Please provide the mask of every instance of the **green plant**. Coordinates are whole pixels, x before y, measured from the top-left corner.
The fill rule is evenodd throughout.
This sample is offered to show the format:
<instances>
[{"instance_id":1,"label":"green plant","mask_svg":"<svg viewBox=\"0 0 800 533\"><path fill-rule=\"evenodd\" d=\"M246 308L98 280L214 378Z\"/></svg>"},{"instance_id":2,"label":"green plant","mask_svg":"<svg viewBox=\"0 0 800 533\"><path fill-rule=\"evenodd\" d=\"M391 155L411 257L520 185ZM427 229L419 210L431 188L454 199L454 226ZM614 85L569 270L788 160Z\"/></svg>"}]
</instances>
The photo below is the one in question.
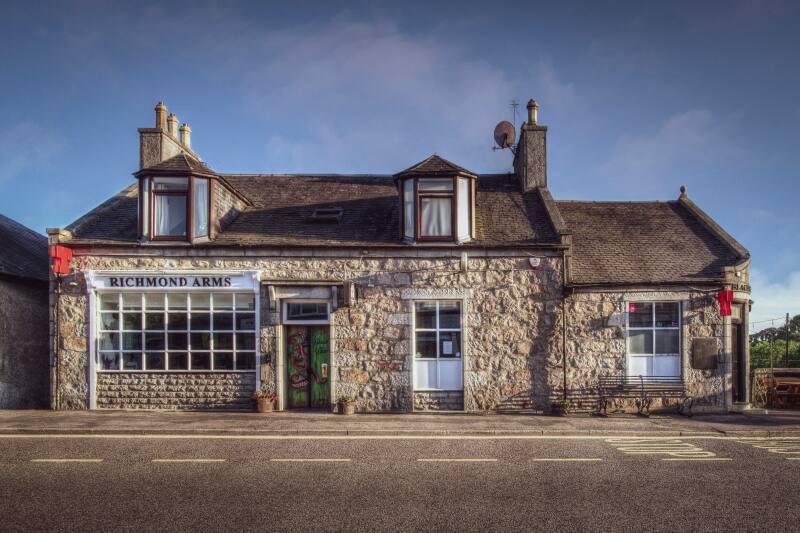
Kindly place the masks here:
<instances>
[{"instance_id":1,"label":"green plant","mask_svg":"<svg viewBox=\"0 0 800 533\"><path fill-rule=\"evenodd\" d=\"M275 402L279 398L273 393L268 391L262 390L258 390L253 393L251 397L254 400L263 400Z\"/></svg>"},{"instance_id":2,"label":"green plant","mask_svg":"<svg viewBox=\"0 0 800 533\"><path fill-rule=\"evenodd\" d=\"M353 397L346 395L342 396L340 396L337 401L339 403L350 403L355 401Z\"/></svg>"}]
</instances>

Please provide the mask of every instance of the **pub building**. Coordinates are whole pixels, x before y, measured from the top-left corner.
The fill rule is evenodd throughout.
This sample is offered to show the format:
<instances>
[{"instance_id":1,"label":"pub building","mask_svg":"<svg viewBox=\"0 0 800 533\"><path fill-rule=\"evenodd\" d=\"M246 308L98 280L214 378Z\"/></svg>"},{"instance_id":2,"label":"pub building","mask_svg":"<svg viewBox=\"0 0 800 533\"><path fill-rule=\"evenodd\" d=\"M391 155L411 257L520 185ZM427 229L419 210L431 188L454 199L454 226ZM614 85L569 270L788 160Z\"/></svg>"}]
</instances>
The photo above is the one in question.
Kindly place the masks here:
<instances>
[{"instance_id":1,"label":"pub building","mask_svg":"<svg viewBox=\"0 0 800 533\"><path fill-rule=\"evenodd\" d=\"M514 152L513 173L477 174L435 155L392 175L345 175L227 174L210 169L191 148L191 130L160 102L155 109L155 127L140 129L140 164L130 185L64 229L48 229L56 267L51 277L53 409L250 409L254 390L275 392L278 410L305 408L334 409L338 397L351 396L361 412L522 410L547 413L563 397L583 406L597 400L599 381L611 375L681 382L694 401L693 412L742 410L748 406L749 253L682 192L675 200L644 202L555 201L547 186L546 127L537 123L537 103L532 100ZM631 407L630 400L618 400L616 408Z\"/></svg>"}]
</instances>

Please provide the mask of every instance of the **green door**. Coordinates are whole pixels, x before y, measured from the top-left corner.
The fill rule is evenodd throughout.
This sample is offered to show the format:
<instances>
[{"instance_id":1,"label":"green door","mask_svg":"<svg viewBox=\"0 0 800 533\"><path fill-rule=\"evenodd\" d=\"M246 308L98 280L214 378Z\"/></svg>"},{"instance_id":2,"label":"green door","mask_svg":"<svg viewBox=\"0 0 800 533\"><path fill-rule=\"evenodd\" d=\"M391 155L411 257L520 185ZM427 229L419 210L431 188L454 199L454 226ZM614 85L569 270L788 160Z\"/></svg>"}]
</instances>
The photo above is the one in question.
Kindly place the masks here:
<instances>
[{"instance_id":1,"label":"green door","mask_svg":"<svg viewBox=\"0 0 800 533\"><path fill-rule=\"evenodd\" d=\"M329 365L330 365L329 330L327 326L287 326L287 395L289 408L325 408L330 406Z\"/></svg>"}]
</instances>

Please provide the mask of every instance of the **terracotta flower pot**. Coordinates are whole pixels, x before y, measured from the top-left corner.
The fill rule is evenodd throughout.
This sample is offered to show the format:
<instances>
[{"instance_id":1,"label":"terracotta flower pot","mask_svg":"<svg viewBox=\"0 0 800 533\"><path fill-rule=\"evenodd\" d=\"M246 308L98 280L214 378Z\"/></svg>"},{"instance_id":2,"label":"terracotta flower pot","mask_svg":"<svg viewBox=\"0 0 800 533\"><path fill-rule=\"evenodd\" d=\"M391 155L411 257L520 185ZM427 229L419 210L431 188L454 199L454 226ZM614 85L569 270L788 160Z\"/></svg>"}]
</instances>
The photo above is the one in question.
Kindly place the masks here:
<instances>
[{"instance_id":1,"label":"terracotta flower pot","mask_svg":"<svg viewBox=\"0 0 800 533\"><path fill-rule=\"evenodd\" d=\"M268 413L274 411L274 403L272 400L264 399L257 399L256 404L256 411L259 413Z\"/></svg>"},{"instance_id":2,"label":"terracotta flower pot","mask_svg":"<svg viewBox=\"0 0 800 533\"><path fill-rule=\"evenodd\" d=\"M551 404L551 416L565 416L569 413L567 407L560 403L556 404Z\"/></svg>"},{"instance_id":3,"label":"terracotta flower pot","mask_svg":"<svg viewBox=\"0 0 800 533\"><path fill-rule=\"evenodd\" d=\"M344 415L355 415L355 402L340 402L339 409L340 413Z\"/></svg>"}]
</instances>

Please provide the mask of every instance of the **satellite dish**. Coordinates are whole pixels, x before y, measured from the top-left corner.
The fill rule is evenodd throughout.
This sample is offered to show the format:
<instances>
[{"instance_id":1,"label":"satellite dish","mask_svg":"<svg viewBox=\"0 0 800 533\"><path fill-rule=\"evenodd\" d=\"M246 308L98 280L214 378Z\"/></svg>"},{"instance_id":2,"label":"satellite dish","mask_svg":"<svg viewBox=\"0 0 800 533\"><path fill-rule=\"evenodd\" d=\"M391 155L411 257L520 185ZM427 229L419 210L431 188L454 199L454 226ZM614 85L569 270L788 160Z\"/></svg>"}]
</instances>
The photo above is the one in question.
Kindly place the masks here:
<instances>
[{"instance_id":1,"label":"satellite dish","mask_svg":"<svg viewBox=\"0 0 800 533\"><path fill-rule=\"evenodd\" d=\"M496 125L494 132L494 139L497 145L501 149L503 149L512 147L515 141L515 130L513 125L507 121L501 121Z\"/></svg>"}]
</instances>

